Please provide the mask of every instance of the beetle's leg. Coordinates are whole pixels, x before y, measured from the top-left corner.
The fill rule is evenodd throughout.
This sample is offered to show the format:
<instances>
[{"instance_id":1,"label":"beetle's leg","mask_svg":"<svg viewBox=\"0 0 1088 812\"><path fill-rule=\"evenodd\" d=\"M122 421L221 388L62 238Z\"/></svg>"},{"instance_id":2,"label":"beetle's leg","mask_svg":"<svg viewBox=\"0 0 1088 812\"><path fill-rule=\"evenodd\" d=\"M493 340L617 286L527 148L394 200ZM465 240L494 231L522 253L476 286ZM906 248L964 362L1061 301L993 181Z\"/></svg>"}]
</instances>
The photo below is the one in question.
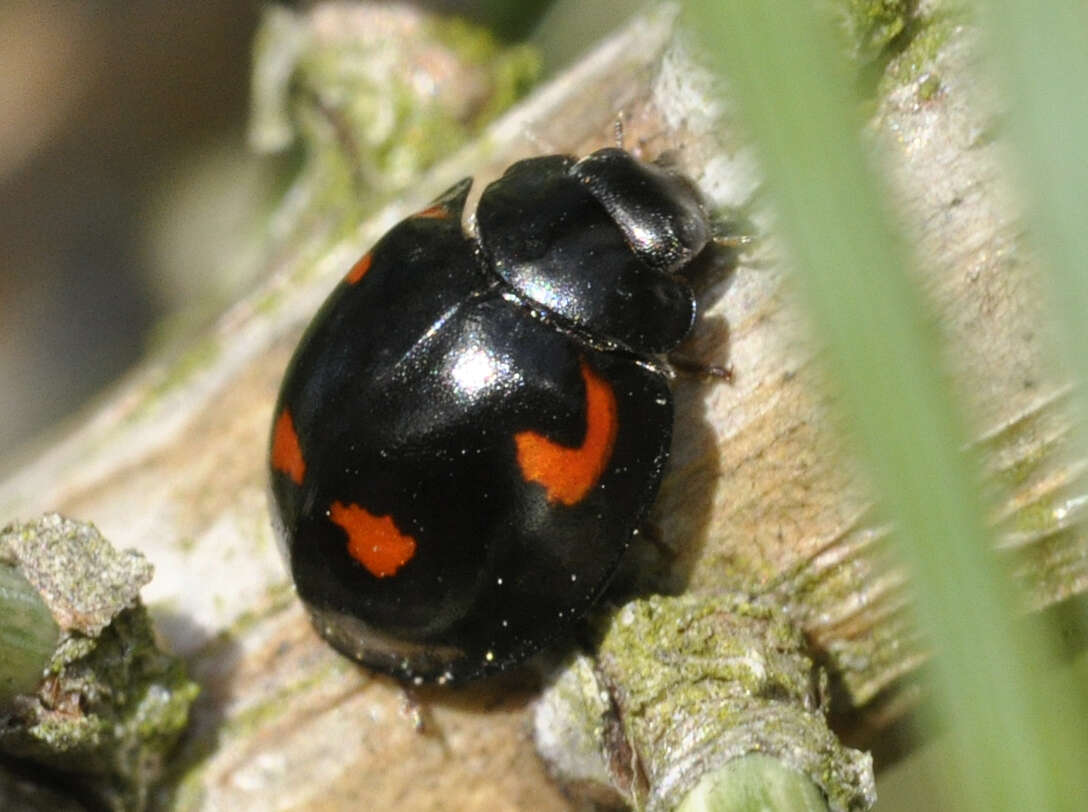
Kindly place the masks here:
<instances>
[{"instance_id":1,"label":"beetle's leg","mask_svg":"<svg viewBox=\"0 0 1088 812\"><path fill-rule=\"evenodd\" d=\"M755 235L742 235L720 236L715 235L711 240L715 245L725 248L742 249L747 248L756 244L760 238Z\"/></svg>"},{"instance_id":2,"label":"beetle's leg","mask_svg":"<svg viewBox=\"0 0 1088 812\"><path fill-rule=\"evenodd\" d=\"M419 694L413 686L400 685L402 697L402 713L411 723L416 732L421 735L435 737L445 746L445 739L440 728L436 722L429 702Z\"/></svg>"},{"instance_id":3,"label":"beetle's leg","mask_svg":"<svg viewBox=\"0 0 1088 812\"><path fill-rule=\"evenodd\" d=\"M735 380L735 371L732 364L728 362L724 365L708 364L680 353L668 353L667 359L669 364L676 373L733 384Z\"/></svg>"}]
</instances>

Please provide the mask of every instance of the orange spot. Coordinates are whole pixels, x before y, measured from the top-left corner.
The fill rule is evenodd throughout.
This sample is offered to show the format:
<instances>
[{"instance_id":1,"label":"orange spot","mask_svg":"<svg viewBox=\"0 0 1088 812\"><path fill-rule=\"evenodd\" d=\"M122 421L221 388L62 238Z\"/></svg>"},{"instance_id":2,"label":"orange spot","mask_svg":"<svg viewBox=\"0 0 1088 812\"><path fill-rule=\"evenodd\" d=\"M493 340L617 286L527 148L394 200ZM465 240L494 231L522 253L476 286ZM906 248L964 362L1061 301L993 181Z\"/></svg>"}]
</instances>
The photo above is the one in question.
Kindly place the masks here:
<instances>
[{"instance_id":1,"label":"orange spot","mask_svg":"<svg viewBox=\"0 0 1088 812\"><path fill-rule=\"evenodd\" d=\"M371 267L372 259L372 254L368 252L356 262L345 277L345 282L352 285L357 283L364 277Z\"/></svg>"},{"instance_id":2,"label":"orange spot","mask_svg":"<svg viewBox=\"0 0 1088 812\"><path fill-rule=\"evenodd\" d=\"M445 205L441 204L436 204L418 212L413 216L416 218L439 219L443 219L449 216L449 212Z\"/></svg>"},{"instance_id":3,"label":"orange spot","mask_svg":"<svg viewBox=\"0 0 1088 812\"><path fill-rule=\"evenodd\" d=\"M393 575L415 555L416 543L412 537L399 533L390 516L377 517L355 504L345 506L337 501L332 504L329 514L332 521L345 530L348 536L348 553L374 575L380 578Z\"/></svg>"},{"instance_id":4,"label":"orange spot","mask_svg":"<svg viewBox=\"0 0 1088 812\"><path fill-rule=\"evenodd\" d=\"M284 409L276 421L274 428L271 456L272 466L290 477L296 484L301 485L304 479L306 467L298 437L289 411Z\"/></svg>"},{"instance_id":5,"label":"orange spot","mask_svg":"<svg viewBox=\"0 0 1088 812\"><path fill-rule=\"evenodd\" d=\"M600 478L611 456L618 426L616 401L611 386L593 371L583 359L581 363L581 372L586 391L586 432L582 444L574 449L559 445L540 434L532 431L520 432L515 436L518 462L525 480L539 483L546 488L549 501L572 506L581 501Z\"/></svg>"}]
</instances>

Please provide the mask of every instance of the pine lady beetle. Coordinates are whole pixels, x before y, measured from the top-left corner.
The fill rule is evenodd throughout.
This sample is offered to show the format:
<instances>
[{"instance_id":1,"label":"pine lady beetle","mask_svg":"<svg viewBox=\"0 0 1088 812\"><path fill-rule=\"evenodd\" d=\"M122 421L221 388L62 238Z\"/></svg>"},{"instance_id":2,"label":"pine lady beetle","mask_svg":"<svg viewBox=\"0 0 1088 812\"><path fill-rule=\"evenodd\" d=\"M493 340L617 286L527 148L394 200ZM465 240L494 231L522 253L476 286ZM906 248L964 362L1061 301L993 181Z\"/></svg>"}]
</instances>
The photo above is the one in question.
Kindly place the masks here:
<instances>
[{"instance_id":1,"label":"pine lady beetle","mask_svg":"<svg viewBox=\"0 0 1088 812\"><path fill-rule=\"evenodd\" d=\"M475 234L465 234L461 217L472 179L460 181L427 208L394 227L351 268L308 327L286 373L274 415L270 452L273 520L300 595L320 633L341 652L367 665L416 684L468 680L513 666L564 632L600 597L659 487L671 440L673 409L668 380L652 356L673 349L690 331L696 312L693 293L681 273L710 240L710 223L690 180L615 147L580 159L558 155L521 160L485 189L475 214Z\"/></svg>"}]
</instances>

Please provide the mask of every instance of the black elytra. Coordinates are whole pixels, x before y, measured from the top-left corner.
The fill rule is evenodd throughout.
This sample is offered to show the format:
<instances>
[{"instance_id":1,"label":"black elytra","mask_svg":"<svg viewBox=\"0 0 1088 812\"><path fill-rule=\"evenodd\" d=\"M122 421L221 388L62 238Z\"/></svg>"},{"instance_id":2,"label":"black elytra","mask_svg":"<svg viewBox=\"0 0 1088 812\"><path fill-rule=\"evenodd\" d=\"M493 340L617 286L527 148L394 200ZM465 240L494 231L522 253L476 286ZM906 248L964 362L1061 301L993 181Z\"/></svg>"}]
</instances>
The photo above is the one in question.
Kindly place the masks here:
<instances>
[{"instance_id":1,"label":"black elytra","mask_svg":"<svg viewBox=\"0 0 1088 812\"><path fill-rule=\"evenodd\" d=\"M571 628L602 593L657 491L670 448L673 412L669 382L651 356L673 349L690 331L695 315L695 298L682 272L710 239L709 221L692 184L681 176L612 147L579 159L559 155L522 160L486 188L476 210L476 235L465 234L461 218L471 179L456 184L429 207L395 226L356 264L329 297L305 333L286 372L275 412L270 453L273 522L302 600L320 633L343 654L406 681L447 683L471 679L512 667Z\"/></svg>"}]
</instances>

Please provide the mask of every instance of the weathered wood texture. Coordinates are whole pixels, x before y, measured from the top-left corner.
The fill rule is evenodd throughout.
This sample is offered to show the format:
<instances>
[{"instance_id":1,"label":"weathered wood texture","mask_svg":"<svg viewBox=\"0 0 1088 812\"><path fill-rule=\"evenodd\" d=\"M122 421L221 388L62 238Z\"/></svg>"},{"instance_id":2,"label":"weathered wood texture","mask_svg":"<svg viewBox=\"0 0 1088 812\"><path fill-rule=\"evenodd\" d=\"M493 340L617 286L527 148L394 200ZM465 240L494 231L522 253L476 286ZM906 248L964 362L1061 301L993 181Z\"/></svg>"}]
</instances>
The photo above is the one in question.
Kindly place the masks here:
<instances>
[{"instance_id":1,"label":"weathered wood texture","mask_svg":"<svg viewBox=\"0 0 1088 812\"><path fill-rule=\"evenodd\" d=\"M844 695L856 707L884 695L923 663L926 651L911 622L909 583L835 427L817 369L818 354L788 293L789 278L748 149L710 90L712 82L675 39L671 13L639 17L486 132L484 137L431 172L407 195L343 238L334 238L319 217L308 223L305 178L279 217L295 217L292 239L270 251L268 281L224 314L200 344L171 359L153 359L116 389L96 413L29 462L0 488L0 518L23 517L48 509L95 522L117 547L138 547L156 566L155 579L144 592L162 634L203 685L177 809L343 810L360 808L493 810L570 808L533 753L526 710L536 687L511 679L454 694L426 691L427 733L417 733L399 687L341 660L312 632L287 583L266 516L264 451L278 379L305 322L352 261L391 224L463 175L477 176L477 190L511 161L549 149L582 152L610 142L616 114L624 115L627 145L652 156L669 149L717 205L745 208L764 240L732 272L700 292L704 315L684 353L712 363L732 362L737 382L730 386L680 378L673 459L653 519L665 544L677 551L666 585L700 591L728 588L777 594L824 655ZM1070 525L1080 506L1079 466L1066 465L1060 454L1067 427L1060 387L1042 372L1035 267L1025 253L990 133L992 104L979 98L970 30L954 29L924 63L940 85L908 71L878 100L872 139L898 191L892 205L916 240L918 277L938 311L955 374L951 383L968 401L1002 497L998 520L1037 607L1081 591L1088 585L1086 537ZM898 704L874 720L881 725L903 711Z\"/></svg>"}]
</instances>

